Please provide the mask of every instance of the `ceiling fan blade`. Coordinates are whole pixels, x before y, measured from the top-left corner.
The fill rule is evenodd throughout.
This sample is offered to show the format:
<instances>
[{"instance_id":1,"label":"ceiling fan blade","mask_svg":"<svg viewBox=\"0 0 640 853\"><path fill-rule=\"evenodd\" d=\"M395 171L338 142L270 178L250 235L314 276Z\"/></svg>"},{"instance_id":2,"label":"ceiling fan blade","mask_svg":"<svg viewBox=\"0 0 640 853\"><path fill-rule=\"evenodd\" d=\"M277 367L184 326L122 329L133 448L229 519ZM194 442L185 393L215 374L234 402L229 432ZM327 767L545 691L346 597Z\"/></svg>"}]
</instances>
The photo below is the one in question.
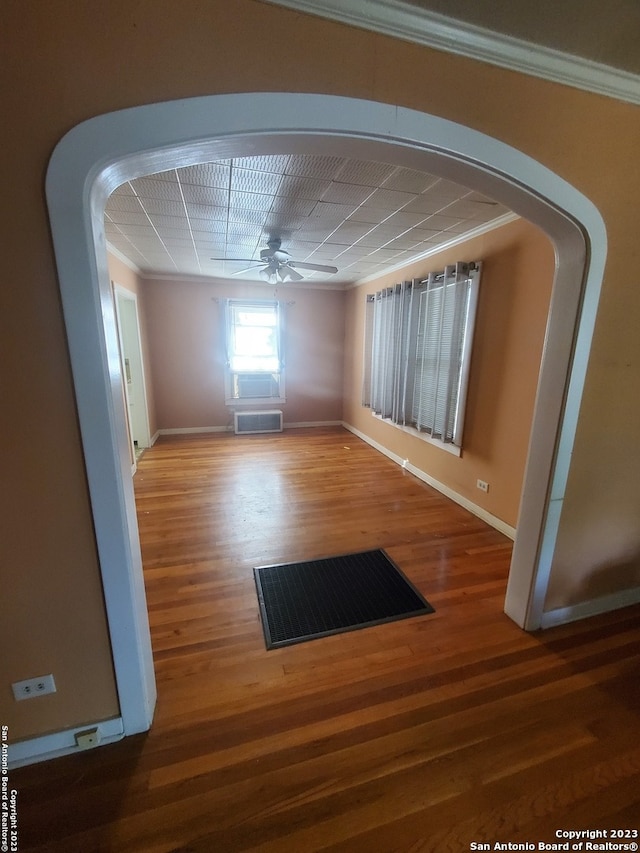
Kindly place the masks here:
<instances>
[{"instance_id":1,"label":"ceiling fan blade","mask_svg":"<svg viewBox=\"0 0 640 853\"><path fill-rule=\"evenodd\" d=\"M338 272L337 267L332 266L290 261L288 265L294 268L304 269L314 271L324 272L332 274Z\"/></svg>"},{"instance_id":2,"label":"ceiling fan blade","mask_svg":"<svg viewBox=\"0 0 640 853\"><path fill-rule=\"evenodd\" d=\"M209 258L213 261L226 262L236 263L234 262L249 263L260 263L260 260L255 258L250 259L244 258Z\"/></svg>"},{"instance_id":3,"label":"ceiling fan blade","mask_svg":"<svg viewBox=\"0 0 640 853\"><path fill-rule=\"evenodd\" d=\"M299 273L289 264L284 264L281 268L281 272L288 278L293 281L299 281L304 279L304 276Z\"/></svg>"},{"instance_id":4,"label":"ceiling fan blade","mask_svg":"<svg viewBox=\"0 0 640 853\"><path fill-rule=\"evenodd\" d=\"M247 272L264 268L265 264L258 264L236 271L230 275L237 276Z\"/></svg>"}]
</instances>

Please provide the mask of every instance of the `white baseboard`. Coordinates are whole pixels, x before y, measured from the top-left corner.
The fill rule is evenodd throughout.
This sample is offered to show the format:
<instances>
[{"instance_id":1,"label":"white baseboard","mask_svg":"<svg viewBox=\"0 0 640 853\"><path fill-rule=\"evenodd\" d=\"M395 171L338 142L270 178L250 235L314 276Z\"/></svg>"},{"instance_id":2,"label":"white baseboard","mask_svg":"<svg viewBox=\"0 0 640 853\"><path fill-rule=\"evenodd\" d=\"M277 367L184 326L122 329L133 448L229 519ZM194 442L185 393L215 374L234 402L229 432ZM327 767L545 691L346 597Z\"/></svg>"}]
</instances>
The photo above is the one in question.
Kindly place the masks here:
<instances>
[{"instance_id":1,"label":"white baseboard","mask_svg":"<svg viewBox=\"0 0 640 853\"><path fill-rule=\"evenodd\" d=\"M377 442L348 423L342 422L343 427L348 430L406 470L476 516L514 541L516 534L516 529L469 500L438 481L422 470L404 460L384 446Z\"/></svg>"},{"instance_id":2,"label":"white baseboard","mask_svg":"<svg viewBox=\"0 0 640 853\"><path fill-rule=\"evenodd\" d=\"M193 427L189 428L170 428L158 430L157 435L173 435L190 434L211 433L228 432L233 430L233 426L228 426Z\"/></svg>"},{"instance_id":3,"label":"white baseboard","mask_svg":"<svg viewBox=\"0 0 640 853\"><path fill-rule=\"evenodd\" d=\"M118 741L124 737L124 730L122 718L118 717L95 723L90 723L86 725L10 744L8 748L8 763L10 768L15 768L52 759L73 753L87 751L78 746L75 739L76 734L97 728L99 737L99 746Z\"/></svg>"},{"instance_id":4,"label":"white baseboard","mask_svg":"<svg viewBox=\"0 0 640 853\"><path fill-rule=\"evenodd\" d=\"M151 438L150 442L150 446L153 446L156 442L159 436L160 436L160 432L158 429Z\"/></svg>"},{"instance_id":5,"label":"white baseboard","mask_svg":"<svg viewBox=\"0 0 640 853\"><path fill-rule=\"evenodd\" d=\"M541 618L541 628L544 629L586 618L640 603L640 587L617 592L606 596L573 605L544 612Z\"/></svg>"},{"instance_id":6,"label":"white baseboard","mask_svg":"<svg viewBox=\"0 0 640 853\"><path fill-rule=\"evenodd\" d=\"M343 422L339 420L337 421L326 421L304 422L284 422L283 426L284 429L299 428L327 427L334 426L342 426Z\"/></svg>"},{"instance_id":7,"label":"white baseboard","mask_svg":"<svg viewBox=\"0 0 640 853\"><path fill-rule=\"evenodd\" d=\"M211 426L209 427L173 428L161 429L157 431L152 442L152 445L160 435L172 435L191 434L208 433L233 432L233 426ZM342 421L336 420L334 421L294 422L283 422L283 429L337 426L342 426Z\"/></svg>"}]
</instances>

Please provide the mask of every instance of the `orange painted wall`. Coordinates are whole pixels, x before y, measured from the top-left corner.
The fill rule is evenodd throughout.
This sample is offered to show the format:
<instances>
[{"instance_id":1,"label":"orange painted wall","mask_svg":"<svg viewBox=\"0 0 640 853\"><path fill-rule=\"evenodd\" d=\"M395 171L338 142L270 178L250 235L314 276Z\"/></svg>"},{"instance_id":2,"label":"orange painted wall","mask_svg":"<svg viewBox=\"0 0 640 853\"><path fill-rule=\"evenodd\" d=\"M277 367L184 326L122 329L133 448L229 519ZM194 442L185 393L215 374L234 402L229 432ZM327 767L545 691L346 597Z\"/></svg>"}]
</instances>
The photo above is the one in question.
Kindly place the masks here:
<instances>
[{"instance_id":1,"label":"orange painted wall","mask_svg":"<svg viewBox=\"0 0 640 853\"><path fill-rule=\"evenodd\" d=\"M310 423L324 421L340 421L342 417L342 376L344 341L344 293L336 290L305 289L288 286L275 289L264 286L229 282L145 280L145 307L159 429L226 427L233 426L233 409L225 405L224 368L225 363L224 328L224 298L277 299L285 303L284 346L285 350L286 402L275 406L282 410L285 423Z\"/></svg>"},{"instance_id":2,"label":"orange painted wall","mask_svg":"<svg viewBox=\"0 0 640 853\"><path fill-rule=\"evenodd\" d=\"M516 525L539 369L554 270L554 255L551 243L538 229L523 221L516 221L402 270L401 274L389 275L348 292L347 336L352 342L352 358L346 365L345 388L345 421L389 450L465 498L511 526ZM457 261L483 261L483 267L472 357L462 457L458 457L373 416L361 403L364 306L365 296L401 280L421 277ZM491 485L486 495L475 487L478 477Z\"/></svg>"},{"instance_id":3,"label":"orange painted wall","mask_svg":"<svg viewBox=\"0 0 640 853\"><path fill-rule=\"evenodd\" d=\"M590 578L599 578L597 590L606 594L634 583L640 557L640 455L635 450L640 430L640 349L640 294L633 271L638 267L637 200L640 195L640 108L624 103L253 0L136 0L107 0L100 4L61 0L4 0L1 13L2 113L7 118L1 159L4 267L0 299L2 394L5 416L2 425L1 584L11 594L1 622L0 717L10 723L12 738L25 737L111 715L117 707L81 446L44 191L44 177L51 152L64 133L82 121L113 110L184 97L246 91L319 92L397 104L457 121L512 145L549 167L588 196L601 211L607 227L609 251L591 358L572 460L548 606L559 606L588 593ZM17 710L8 687L11 681L52 671L59 683L59 693ZM622 576L611 569L624 563L633 569Z\"/></svg>"}]
</instances>

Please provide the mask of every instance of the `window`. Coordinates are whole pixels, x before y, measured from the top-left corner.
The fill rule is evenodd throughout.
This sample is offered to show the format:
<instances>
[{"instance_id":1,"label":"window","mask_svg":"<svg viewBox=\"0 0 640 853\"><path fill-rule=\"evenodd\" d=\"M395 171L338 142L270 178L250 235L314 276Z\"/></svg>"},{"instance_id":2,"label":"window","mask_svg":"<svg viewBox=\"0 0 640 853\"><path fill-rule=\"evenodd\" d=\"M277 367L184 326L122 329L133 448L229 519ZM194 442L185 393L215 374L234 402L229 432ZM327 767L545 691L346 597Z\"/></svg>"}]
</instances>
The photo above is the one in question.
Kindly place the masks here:
<instances>
[{"instance_id":1,"label":"window","mask_svg":"<svg viewBox=\"0 0 640 853\"><path fill-rule=\"evenodd\" d=\"M284 380L282 346L282 324L281 309L278 301L250 301L229 299L226 303L226 331L227 353L226 403L284 402Z\"/></svg>"},{"instance_id":2,"label":"window","mask_svg":"<svg viewBox=\"0 0 640 853\"><path fill-rule=\"evenodd\" d=\"M399 426L410 428L457 453L461 447L471 348L480 276L480 264L459 264L449 266L441 273L431 273L427 279L404 282L368 297L365 332L365 358L363 405L370 407L375 414Z\"/></svg>"}]
</instances>

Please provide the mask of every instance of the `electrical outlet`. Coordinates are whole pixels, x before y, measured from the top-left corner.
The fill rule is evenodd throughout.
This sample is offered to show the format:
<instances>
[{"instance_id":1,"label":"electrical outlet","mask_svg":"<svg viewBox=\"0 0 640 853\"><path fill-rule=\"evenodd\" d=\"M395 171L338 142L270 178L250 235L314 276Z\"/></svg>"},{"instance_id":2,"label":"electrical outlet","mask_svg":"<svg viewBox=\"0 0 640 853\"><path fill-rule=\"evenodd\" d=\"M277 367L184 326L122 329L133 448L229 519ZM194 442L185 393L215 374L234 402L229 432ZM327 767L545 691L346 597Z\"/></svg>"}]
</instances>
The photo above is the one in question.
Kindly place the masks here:
<instances>
[{"instance_id":1,"label":"electrical outlet","mask_svg":"<svg viewBox=\"0 0 640 853\"><path fill-rule=\"evenodd\" d=\"M94 728L75 733L75 737L76 745L81 749L90 749L100 744L100 734L98 728Z\"/></svg>"},{"instance_id":2,"label":"electrical outlet","mask_svg":"<svg viewBox=\"0 0 640 853\"><path fill-rule=\"evenodd\" d=\"M18 682L12 684L12 690L16 701L20 701L57 692L55 683L52 673L44 676L29 679Z\"/></svg>"},{"instance_id":3,"label":"electrical outlet","mask_svg":"<svg viewBox=\"0 0 640 853\"><path fill-rule=\"evenodd\" d=\"M486 493L488 493L489 489L489 484L485 481L478 479L477 482L477 488Z\"/></svg>"}]
</instances>

